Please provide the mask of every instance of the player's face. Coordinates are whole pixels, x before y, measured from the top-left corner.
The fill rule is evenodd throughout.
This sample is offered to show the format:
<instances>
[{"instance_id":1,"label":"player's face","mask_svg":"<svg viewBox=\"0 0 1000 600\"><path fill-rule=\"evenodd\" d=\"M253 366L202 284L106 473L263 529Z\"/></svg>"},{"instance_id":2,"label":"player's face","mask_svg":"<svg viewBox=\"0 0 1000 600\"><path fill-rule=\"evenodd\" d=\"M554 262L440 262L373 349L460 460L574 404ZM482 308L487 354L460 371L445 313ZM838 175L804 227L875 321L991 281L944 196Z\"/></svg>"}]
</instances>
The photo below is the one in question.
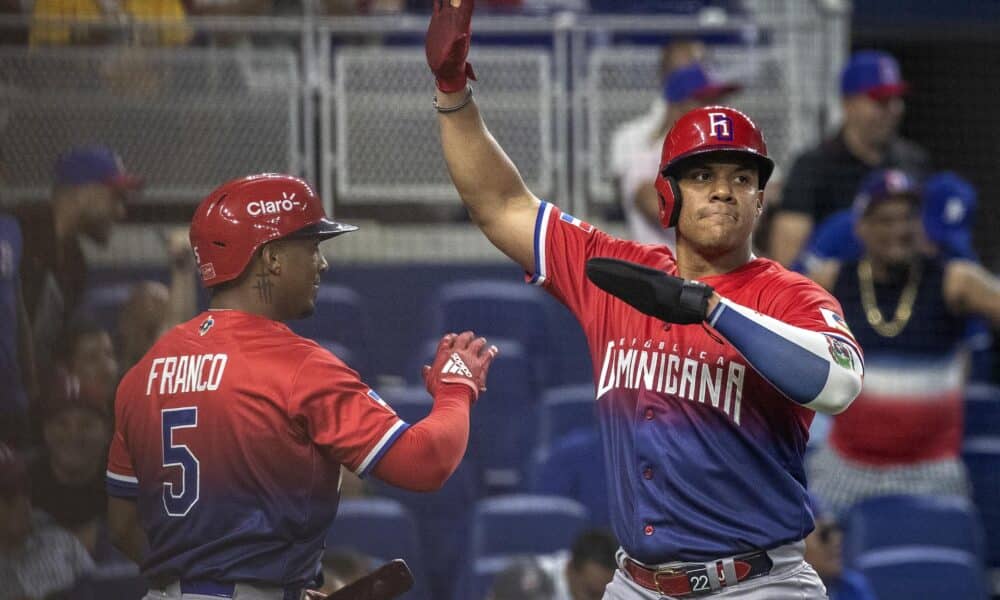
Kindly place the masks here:
<instances>
[{"instance_id":1,"label":"player's face","mask_svg":"<svg viewBox=\"0 0 1000 600\"><path fill-rule=\"evenodd\" d=\"M286 306L282 313L287 315L289 319L306 318L314 313L316 297L320 283L320 274L328 269L328 264L319 248L320 239L292 239L290 240L281 240L282 254L282 270L281 274L284 300Z\"/></svg>"},{"instance_id":2,"label":"player's face","mask_svg":"<svg viewBox=\"0 0 1000 600\"><path fill-rule=\"evenodd\" d=\"M110 431L107 423L96 411L86 408L75 407L62 410L57 414L46 419L43 429L44 439L52 462L60 472L77 475L92 475L100 470L110 438Z\"/></svg>"},{"instance_id":3,"label":"player's face","mask_svg":"<svg viewBox=\"0 0 1000 600\"><path fill-rule=\"evenodd\" d=\"M909 262L917 248L920 227L917 212L912 201L903 197L881 202L871 208L867 214L858 221L857 233L864 245L869 256L874 260L888 264L900 264Z\"/></svg>"},{"instance_id":4,"label":"player's face","mask_svg":"<svg viewBox=\"0 0 1000 600\"><path fill-rule=\"evenodd\" d=\"M751 162L733 158L719 157L715 155L686 167L677 175L683 201L678 223L678 236L707 256L721 255L747 243L762 209L763 197L758 183L759 179L756 165Z\"/></svg>"}]
</instances>

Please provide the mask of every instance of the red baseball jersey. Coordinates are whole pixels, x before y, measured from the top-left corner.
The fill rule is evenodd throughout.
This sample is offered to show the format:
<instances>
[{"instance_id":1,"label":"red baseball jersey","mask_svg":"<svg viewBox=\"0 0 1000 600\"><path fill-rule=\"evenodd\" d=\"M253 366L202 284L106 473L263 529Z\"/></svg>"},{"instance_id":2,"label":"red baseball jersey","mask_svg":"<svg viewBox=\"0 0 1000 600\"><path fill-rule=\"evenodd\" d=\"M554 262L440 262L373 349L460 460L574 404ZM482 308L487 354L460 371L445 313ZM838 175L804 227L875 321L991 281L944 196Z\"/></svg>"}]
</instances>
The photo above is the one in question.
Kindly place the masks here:
<instances>
[{"instance_id":1,"label":"red baseball jersey","mask_svg":"<svg viewBox=\"0 0 1000 600\"><path fill-rule=\"evenodd\" d=\"M299 586L308 584L316 574L326 534L338 507L341 464L364 477L408 426L343 362L313 341L298 336L280 322L233 310L212 310L170 330L123 379L116 394L116 425L106 474L110 495L135 498L151 548L142 570L147 576Z\"/></svg>"},{"instance_id":2,"label":"red baseball jersey","mask_svg":"<svg viewBox=\"0 0 1000 600\"><path fill-rule=\"evenodd\" d=\"M677 275L675 259L668 247L645 245L612 237L546 203L541 204L535 227L535 272L528 275L529 282L542 285L573 312L584 329L591 353L605 461L611 481L609 487L611 521L619 542L631 556L651 564L671 560L703 561L800 540L813 529L813 517L807 499L803 457L814 412L788 399L750 366L744 357L707 324L671 325L644 314L588 282L584 264L591 257L608 257L636 262ZM838 303L817 284L769 260L756 258L729 273L700 279L731 301L799 328L832 334L853 344Z\"/></svg>"}]
</instances>

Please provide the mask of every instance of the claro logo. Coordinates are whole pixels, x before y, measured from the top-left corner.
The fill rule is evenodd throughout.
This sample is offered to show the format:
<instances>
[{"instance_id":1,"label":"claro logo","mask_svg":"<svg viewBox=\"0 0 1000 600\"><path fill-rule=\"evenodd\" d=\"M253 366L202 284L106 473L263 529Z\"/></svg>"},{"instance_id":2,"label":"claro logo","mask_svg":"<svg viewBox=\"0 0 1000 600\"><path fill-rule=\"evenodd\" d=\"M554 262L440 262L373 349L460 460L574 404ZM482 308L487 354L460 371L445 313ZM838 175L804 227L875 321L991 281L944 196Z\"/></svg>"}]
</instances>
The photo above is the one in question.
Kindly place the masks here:
<instances>
[{"instance_id":1,"label":"claro logo","mask_svg":"<svg viewBox=\"0 0 1000 600\"><path fill-rule=\"evenodd\" d=\"M282 198L277 200L265 200L253 201L247 204L247 213L255 218L263 215L271 215L293 211L301 204L294 200L296 194L287 195L282 192Z\"/></svg>"}]
</instances>

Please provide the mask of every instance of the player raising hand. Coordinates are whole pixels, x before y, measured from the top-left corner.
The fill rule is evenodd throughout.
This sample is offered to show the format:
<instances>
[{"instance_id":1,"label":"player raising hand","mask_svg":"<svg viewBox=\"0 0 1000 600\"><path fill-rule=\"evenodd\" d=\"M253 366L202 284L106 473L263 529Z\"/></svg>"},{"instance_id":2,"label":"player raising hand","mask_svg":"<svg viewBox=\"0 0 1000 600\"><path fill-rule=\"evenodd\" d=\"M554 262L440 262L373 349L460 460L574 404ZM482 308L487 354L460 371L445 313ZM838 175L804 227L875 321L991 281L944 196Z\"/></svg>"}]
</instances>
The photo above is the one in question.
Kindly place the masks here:
<instances>
[{"instance_id":1,"label":"player raising hand","mask_svg":"<svg viewBox=\"0 0 1000 600\"><path fill-rule=\"evenodd\" d=\"M835 300L815 283L751 253L751 234L763 208L763 190L774 168L761 133L748 116L725 106L698 108L682 116L667 135L656 185L660 198L662 227L677 227L677 251L616 239L536 198L484 124L468 83L474 73L466 61L471 33L472 0L438 0L426 38L427 59L438 85L436 104L444 154L451 177L473 221L497 247L524 268L529 282L542 286L573 312L585 330L592 354L598 412L610 482L611 520L620 545L619 569L603 597L618 600L700 596L726 592L726 598L759 599L826 596L821 580L803 558L804 538L813 528L802 461L814 410L834 414L845 410L860 390L863 358Z\"/></svg>"}]
</instances>

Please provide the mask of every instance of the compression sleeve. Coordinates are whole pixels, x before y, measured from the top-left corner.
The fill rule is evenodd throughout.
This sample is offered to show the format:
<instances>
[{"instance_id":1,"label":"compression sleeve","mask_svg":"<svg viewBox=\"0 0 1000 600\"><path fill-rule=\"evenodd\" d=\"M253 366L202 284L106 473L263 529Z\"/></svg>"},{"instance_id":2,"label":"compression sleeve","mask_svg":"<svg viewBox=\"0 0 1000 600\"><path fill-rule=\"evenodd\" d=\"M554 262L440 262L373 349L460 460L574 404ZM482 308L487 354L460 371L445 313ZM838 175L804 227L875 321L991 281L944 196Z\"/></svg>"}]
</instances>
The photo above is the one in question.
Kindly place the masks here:
<instances>
[{"instance_id":1,"label":"compression sleeve","mask_svg":"<svg viewBox=\"0 0 1000 600\"><path fill-rule=\"evenodd\" d=\"M792 401L817 412L832 414L843 412L860 392L864 368L862 355L852 342L843 337L796 327L759 313L723 298L709 316L708 322L736 348L756 371Z\"/></svg>"},{"instance_id":2,"label":"compression sleeve","mask_svg":"<svg viewBox=\"0 0 1000 600\"><path fill-rule=\"evenodd\" d=\"M458 466L465 452L469 437L469 420L472 391L463 384L441 384L429 415L406 430L382 458L375 468L375 476L392 485L412 491L434 491L440 489Z\"/></svg>"}]
</instances>

